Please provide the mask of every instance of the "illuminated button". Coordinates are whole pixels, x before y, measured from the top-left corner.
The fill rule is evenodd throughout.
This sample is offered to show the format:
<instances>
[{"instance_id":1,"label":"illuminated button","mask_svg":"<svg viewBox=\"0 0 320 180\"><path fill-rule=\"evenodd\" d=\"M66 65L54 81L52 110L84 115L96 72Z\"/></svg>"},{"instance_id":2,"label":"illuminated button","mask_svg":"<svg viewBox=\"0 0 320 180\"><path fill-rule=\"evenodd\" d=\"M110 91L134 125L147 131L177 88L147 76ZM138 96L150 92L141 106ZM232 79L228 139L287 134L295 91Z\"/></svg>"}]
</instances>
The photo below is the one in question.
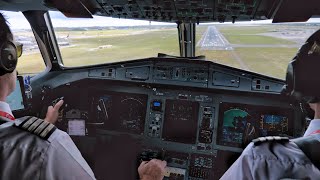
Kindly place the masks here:
<instances>
[{"instance_id":1,"label":"illuminated button","mask_svg":"<svg viewBox=\"0 0 320 180\"><path fill-rule=\"evenodd\" d=\"M155 111L162 111L162 102L159 100L154 100L151 105L152 110Z\"/></svg>"}]
</instances>

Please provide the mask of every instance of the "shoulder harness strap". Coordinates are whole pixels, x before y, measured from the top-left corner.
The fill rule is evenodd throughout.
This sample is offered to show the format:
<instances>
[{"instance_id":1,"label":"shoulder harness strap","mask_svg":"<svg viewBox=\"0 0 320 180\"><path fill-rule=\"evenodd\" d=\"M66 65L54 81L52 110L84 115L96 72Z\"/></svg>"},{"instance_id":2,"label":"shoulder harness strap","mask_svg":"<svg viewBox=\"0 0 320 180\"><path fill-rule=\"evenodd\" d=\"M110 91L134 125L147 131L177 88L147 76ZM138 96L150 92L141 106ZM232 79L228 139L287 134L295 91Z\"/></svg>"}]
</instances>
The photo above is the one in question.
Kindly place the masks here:
<instances>
[{"instance_id":1,"label":"shoulder harness strap","mask_svg":"<svg viewBox=\"0 0 320 180\"><path fill-rule=\"evenodd\" d=\"M300 148L313 164L320 170L320 155L319 151L320 147L320 143L319 140L317 140L315 136L311 135L312 136L308 136L295 139L291 140L293 142Z\"/></svg>"},{"instance_id":2,"label":"shoulder harness strap","mask_svg":"<svg viewBox=\"0 0 320 180\"><path fill-rule=\"evenodd\" d=\"M288 137L272 136L268 136L266 137L260 137L256 139L253 140L252 142L253 142L255 146L259 146L261 144L265 142L280 142L278 143L288 142L289 140L289 138Z\"/></svg>"},{"instance_id":3,"label":"shoulder harness strap","mask_svg":"<svg viewBox=\"0 0 320 180\"><path fill-rule=\"evenodd\" d=\"M48 122L43 120L36 117L32 117L28 116L21 119L22 123L18 125L15 125L19 128L29 132L38 136L43 139L47 140L50 136L56 129L56 127L52 124Z\"/></svg>"}]
</instances>

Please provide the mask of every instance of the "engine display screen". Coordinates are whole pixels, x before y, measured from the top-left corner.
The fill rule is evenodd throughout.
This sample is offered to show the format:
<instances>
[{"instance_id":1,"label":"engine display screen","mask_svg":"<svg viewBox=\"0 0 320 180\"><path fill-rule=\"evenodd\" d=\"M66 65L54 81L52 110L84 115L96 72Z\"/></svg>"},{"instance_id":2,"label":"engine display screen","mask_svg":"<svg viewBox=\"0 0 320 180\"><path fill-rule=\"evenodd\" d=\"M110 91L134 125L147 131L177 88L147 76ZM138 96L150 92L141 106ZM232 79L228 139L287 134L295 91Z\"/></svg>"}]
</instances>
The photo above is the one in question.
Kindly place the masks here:
<instances>
[{"instance_id":1,"label":"engine display screen","mask_svg":"<svg viewBox=\"0 0 320 180\"><path fill-rule=\"evenodd\" d=\"M293 111L289 109L275 107L259 106L249 105L243 104L225 103L221 103L220 105L218 129L218 135L217 144L221 145L237 147L244 147L254 139L258 137L265 136L293 136Z\"/></svg>"},{"instance_id":2,"label":"engine display screen","mask_svg":"<svg viewBox=\"0 0 320 180\"><path fill-rule=\"evenodd\" d=\"M143 134L146 114L147 100L147 95L136 94L107 92L93 92L97 95L92 99L92 119L97 123L104 123L104 127L109 130L112 130L126 132L137 134Z\"/></svg>"},{"instance_id":3,"label":"engine display screen","mask_svg":"<svg viewBox=\"0 0 320 180\"><path fill-rule=\"evenodd\" d=\"M166 100L164 125L162 137L164 140L189 144L193 144L196 142L197 130L197 124L199 109L199 103L190 101L178 100Z\"/></svg>"}]
</instances>

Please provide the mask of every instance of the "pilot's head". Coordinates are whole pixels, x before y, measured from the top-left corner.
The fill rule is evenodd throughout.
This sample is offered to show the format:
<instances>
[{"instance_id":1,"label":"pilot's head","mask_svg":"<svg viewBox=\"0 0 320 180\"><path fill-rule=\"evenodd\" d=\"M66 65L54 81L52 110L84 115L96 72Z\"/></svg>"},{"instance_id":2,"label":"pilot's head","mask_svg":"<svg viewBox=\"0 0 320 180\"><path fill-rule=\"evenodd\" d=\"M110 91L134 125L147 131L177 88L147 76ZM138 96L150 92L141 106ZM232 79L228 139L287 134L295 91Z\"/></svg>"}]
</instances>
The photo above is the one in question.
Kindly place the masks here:
<instances>
[{"instance_id":1,"label":"pilot's head","mask_svg":"<svg viewBox=\"0 0 320 180\"><path fill-rule=\"evenodd\" d=\"M314 34L310 36L306 42L300 49L294 59L289 63L287 71L286 82L287 85L285 86L284 93L288 94L301 101L304 101L308 103L320 103L320 79L318 74L320 67L320 29L314 33Z\"/></svg>"},{"instance_id":2,"label":"pilot's head","mask_svg":"<svg viewBox=\"0 0 320 180\"><path fill-rule=\"evenodd\" d=\"M0 12L0 101L5 101L6 97L11 94L15 88L16 83L16 68L18 55L17 51L17 47L13 41L13 35L10 29L4 16Z\"/></svg>"}]
</instances>

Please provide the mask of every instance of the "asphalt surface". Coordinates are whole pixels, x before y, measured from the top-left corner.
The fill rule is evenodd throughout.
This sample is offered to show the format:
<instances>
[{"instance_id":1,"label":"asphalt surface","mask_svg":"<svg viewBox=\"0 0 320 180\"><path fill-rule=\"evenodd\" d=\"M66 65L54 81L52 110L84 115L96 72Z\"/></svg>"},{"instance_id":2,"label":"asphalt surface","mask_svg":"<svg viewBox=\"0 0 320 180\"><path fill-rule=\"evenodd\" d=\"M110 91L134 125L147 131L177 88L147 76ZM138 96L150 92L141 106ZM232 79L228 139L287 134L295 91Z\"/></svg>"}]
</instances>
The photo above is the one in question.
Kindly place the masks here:
<instances>
[{"instance_id":1,"label":"asphalt surface","mask_svg":"<svg viewBox=\"0 0 320 180\"><path fill-rule=\"evenodd\" d=\"M201 50L230 50L232 55L236 61L240 64L241 68L245 70L249 70L248 66L243 62L241 58L233 48L232 46L220 32L213 26L209 26L207 30L204 34L201 39L196 45L201 47Z\"/></svg>"},{"instance_id":2,"label":"asphalt surface","mask_svg":"<svg viewBox=\"0 0 320 180\"><path fill-rule=\"evenodd\" d=\"M230 44L222 34L217 30L215 26L209 26L199 42L198 42L197 46L200 46L202 50L233 50L233 49Z\"/></svg>"},{"instance_id":3,"label":"asphalt surface","mask_svg":"<svg viewBox=\"0 0 320 180\"><path fill-rule=\"evenodd\" d=\"M297 48L301 47L301 43L303 44L301 40L296 44L286 45L285 43L284 45L280 44L230 44L227 39L223 36L215 26L209 26L205 33L203 35L201 39L197 44L198 48L200 46L202 51L203 50L232 50L235 48L241 47L248 48L272 48L276 47L281 48ZM266 33L262 35L271 36L271 34ZM280 36L276 38L281 38L285 39L287 39L282 36L280 37ZM277 35L276 33L271 37L275 37ZM307 39L304 36L303 39Z\"/></svg>"}]
</instances>

